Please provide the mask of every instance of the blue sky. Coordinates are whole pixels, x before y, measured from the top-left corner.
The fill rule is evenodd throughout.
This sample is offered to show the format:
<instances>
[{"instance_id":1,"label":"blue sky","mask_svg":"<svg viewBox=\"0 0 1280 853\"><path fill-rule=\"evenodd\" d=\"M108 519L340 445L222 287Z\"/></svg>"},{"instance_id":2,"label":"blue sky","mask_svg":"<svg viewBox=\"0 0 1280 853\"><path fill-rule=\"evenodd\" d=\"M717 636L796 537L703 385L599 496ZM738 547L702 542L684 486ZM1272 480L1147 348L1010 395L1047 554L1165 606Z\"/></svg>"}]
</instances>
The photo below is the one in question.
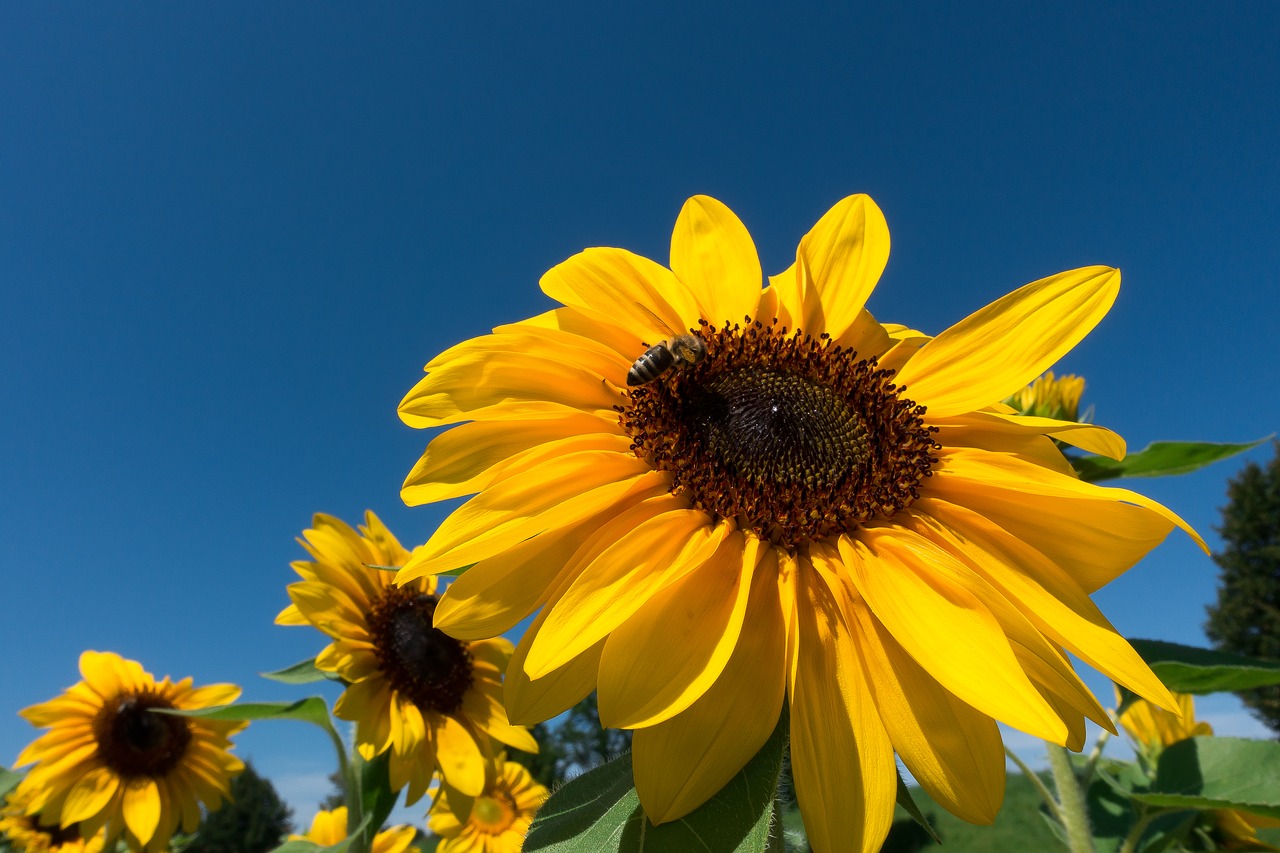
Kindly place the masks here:
<instances>
[{"instance_id":1,"label":"blue sky","mask_svg":"<svg viewBox=\"0 0 1280 853\"><path fill-rule=\"evenodd\" d=\"M293 540L318 510L353 521L372 507L410 547L428 537L445 508L404 508L397 489L428 438L400 424L394 408L429 358L452 343L550 307L535 285L542 272L587 245L619 245L665 262L670 228L685 197L706 192L728 203L752 230L768 273L787 267L799 237L840 196L869 192L889 219L894 254L870 306L880 319L936 332L1021 284L1066 269L1100 262L1121 267L1125 280L1115 309L1059 367L1088 376L1087 402L1136 449L1155 439L1249 440L1280 429L1275 334L1280 263L1280 7L1273 4L900 4L865 11L846 5L573 3L545 5L103 4L6 5L0 19L0 351L7 369L0 371L0 524L11 653L10 676L0 682L0 713L48 699L75 681L82 649L116 650L161 675L241 683L252 700L293 699L306 693L255 677L318 652L319 633L272 625L301 552ZM1123 633L1198 644L1217 569L1180 534L1095 598ZM323 736L293 724L256 724L238 746L308 818L332 765ZM1243 463L1238 459L1188 477L1130 484L1167 503L1212 541L1227 478ZM36 732L14 715L0 727L0 762L8 764ZM1232 700L1201 704L1223 732L1254 731Z\"/></svg>"}]
</instances>

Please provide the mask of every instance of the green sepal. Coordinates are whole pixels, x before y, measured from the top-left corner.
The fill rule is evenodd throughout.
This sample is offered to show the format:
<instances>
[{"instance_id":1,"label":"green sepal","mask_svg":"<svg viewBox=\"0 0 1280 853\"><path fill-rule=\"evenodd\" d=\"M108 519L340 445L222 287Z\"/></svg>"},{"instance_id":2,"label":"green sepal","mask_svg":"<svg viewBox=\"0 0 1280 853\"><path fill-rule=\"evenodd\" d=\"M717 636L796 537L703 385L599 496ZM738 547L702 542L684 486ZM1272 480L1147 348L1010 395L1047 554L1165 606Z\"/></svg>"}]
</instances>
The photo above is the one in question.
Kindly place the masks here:
<instances>
[{"instance_id":1,"label":"green sepal","mask_svg":"<svg viewBox=\"0 0 1280 853\"><path fill-rule=\"evenodd\" d=\"M264 678L287 684L303 684L326 680L342 682L342 678L338 674L321 670L316 666L314 657L279 670L260 674Z\"/></svg>"},{"instance_id":2,"label":"green sepal","mask_svg":"<svg viewBox=\"0 0 1280 853\"><path fill-rule=\"evenodd\" d=\"M26 771L19 771L6 768L0 765L0 800L16 787L26 775Z\"/></svg>"},{"instance_id":3,"label":"green sepal","mask_svg":"<svg viewBox=\"0 0 1280 853\"><path fill-rule=\"evenodd\" d=\"M685 817L655 827L644 815L633 782L630 753L572 779L556 791L544 805L533 822L523 848L526 853L682 853L696 849L700 853L769 853L777 848L771 837L782 830L773 826L773 808L789 726L785 709L771 737L746 766L706 803Z\"/></svg>"},{"instance_id":4,"label":"green sepal","mask_svg":"<svg viewBox=\"0 0 1280 853\"><path fill-rule=\"evenodd\" d=\"M943 843L932 824L923 813L915 802L906 783L902 777L900 769L897 773L897 784L896 799L897 805L903 809L914 822L924 829L935 843L939 844Z\"/></svg>"},{"instance_id":5,"label":"green sepal","mask_svg":"<svg viewBox=\"0 0 1280 853\"><path fill-rule=\"evenodd\" d=\"M1168 688L1177 692L1196 694L1233 691L1280 684L1280 662L1257 659L1229 653L1155 640L1134 639L1130 641L1132 646Z\"/></svg>"},{"instance_id":6,"label":"green sepal","mask_svg":"<svg viewBox=\"0 0 1280 853\"><path fill-rule=\"evenodd\" d=\"M1149 805L1178 809L1234 809L1280 819L1280 742L1223 737L1202 736L1183 740L1166 747L1161 751L1152 788L1149 792L1135 792L1134 799Z\"/></svg>"},{"instance_id":7,"label":"green sepal","mask_svg":"<svg viewBox=\"0 0 1280 853\"><path fill-rule=\"evenodd\" d=\"M1254 448L1274 437L1266 436L1255 441L1243 443L1185 442L1153 442L1142 450L1129 454L1122 460L1117 461L1106 457L1093 455L1067 457L1082 481L1095 482L1126 477L1155 477L1185 474Z\"/></svg>"}]
</instances>

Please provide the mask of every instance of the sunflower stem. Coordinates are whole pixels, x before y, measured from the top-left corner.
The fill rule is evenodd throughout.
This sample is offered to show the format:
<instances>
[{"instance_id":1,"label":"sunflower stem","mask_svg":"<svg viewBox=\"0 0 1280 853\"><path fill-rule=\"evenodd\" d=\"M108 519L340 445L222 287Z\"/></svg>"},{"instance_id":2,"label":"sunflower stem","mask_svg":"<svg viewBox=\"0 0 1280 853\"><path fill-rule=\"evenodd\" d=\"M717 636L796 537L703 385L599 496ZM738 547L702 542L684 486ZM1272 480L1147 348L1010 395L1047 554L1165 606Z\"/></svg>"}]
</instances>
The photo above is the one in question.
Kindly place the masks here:
<instances>
[{"instance_id":1,"label":"sunflower stem","mask_svg":"<svg viewBox=\"0 0 1280 853\"><path fill-rule=\"evenodd\" d=\"M349 760L344 749L341 762L346 784L346 802L348 817L347 830L350 835L350 844L347 849L347 853L371 853L371 839L377 828L364 826L363 760L357 750L352 749Z\"/></svg>"},{"instance_id":2,"label":"sunflower stem","mask_svg":"<svg viewBox=\"0 0 1280 853\"><path fill-rule=\"evenodd\" d=\"M1111 736L1110 732L1103 730L1100 734L1096 742L1087 759L1081 775L1081 786L1087 790L1088 787L1091 782L1098 763L1105 745Z\"/></svg>"},{"instance_id":3,"label":"sunflower stem","mask_svg":"<svg viewBox=\"0 0 1280 853\"><path fill-rule=\"evenodd\" d=\"M1007 745L1004 750L1008 758L1013 761L1020 770L1025 778L1030 782L1040 795L1052 817L1060 823L1062 822L1061 812L1057 800L1034 771L1013 752Z\"/></svg>"},{"instance_id":4,"label":"sunflower stem","mask_svg":"<svg viewBox=\"0 0 1280 853\"><path fill-rule=\"evenodd\" d=\"M1119 853L1134 853L1142 836L1153 819L1157 816L1159 812L1144 809L1142 815L1133 825L1120 848Z\"/></svg>"},{"instance_id":5,"label":"sunflower stem","mask_svg":"<svg viewBox=\"0 0 1280 853\"><path fill-rule=\"evenodd\" d=\"M1059 810L1059 819L1066 833L1071 853L1096 853L1082 789L1066 748L1046 742L1048 758L1058 794Z\"/></svg>"}]
</instances>

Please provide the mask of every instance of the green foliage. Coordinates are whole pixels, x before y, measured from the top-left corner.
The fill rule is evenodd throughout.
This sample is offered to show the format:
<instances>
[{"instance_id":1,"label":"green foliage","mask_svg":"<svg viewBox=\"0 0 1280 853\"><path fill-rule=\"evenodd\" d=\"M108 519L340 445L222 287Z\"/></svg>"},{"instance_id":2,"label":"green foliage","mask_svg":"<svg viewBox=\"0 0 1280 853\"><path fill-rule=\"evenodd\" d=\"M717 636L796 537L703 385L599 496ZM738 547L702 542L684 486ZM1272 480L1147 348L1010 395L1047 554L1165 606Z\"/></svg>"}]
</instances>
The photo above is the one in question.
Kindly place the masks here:
<instances>
[{"instance_id":1,"label":"green foliage","mask_svg":"<svg viewBox=\"0 0 1280 853\"><path fill-rule=\"evenodd\" d=\"M552 727L544 723L537 723L529 731L541 747L538 753L528 753L514 749L508 749L508 759L525 767L534 779L549 789L553 789L565 780L562 771L564 756L558 727Z\"/></svg>"},{"instance_id":2,"label":"green foliage","mask_svg":"<svg viewBox=\"0 0 1280 853\"><path fill-rule=\"evenodd\" d=\"M785 712L767 744L728 784L700 808L683 818L656 827L646 819L633 786L630 754L624 755L574 778L554 793L536 817L524 846L525 852L566 853L681 853L694 850L717 853L781 853L781 835L772 827L774 802L789 722Z\"/></svg>"},{"instance_id":3,"label":"green foliage","mask_svg":"<svg viewBox=\"0 0 1280 853\"><path fill-rule=\"evenodd\" d=\"M1250 656L1280 660L1280 443L1275 443L1276 455L1265 468L1254 463L1247 464L1228 485L1228 505L1222 509L1222 525L1217 529L1224 541L1224 549L1212 556L1221 569L1217 602L1209 607L1205 632L1219 649ZM1280 736L1280 685L1239 691L1240 698L1259 719Z\"/></svg>"},{"instance_id":4,"label":"green foliage","mask_svg":"<svg viewBox=\"0 0 1280 853\"><path fill-rule=\"evenodd\" d=\"M534 778L552 791L568 778L604 763L628 751L631 744L631 732L627 730L606 729L600 724L596 694L592 693L572 708L561 722L555 725L539 724L533 727L532 732L540 747L539 753L531 754L516 750L509 750L509 759L526 767Z\"/></svg>"},{"instance_id":5,"label":"green foliage","mask_svg":"<svg viewBox=\"0 0 1280 853\"><path fill-rule=\"evenodd\" d=\"M256 773L251 763L246 763L245 771L231 781L231 801L223 804L221 808L205 816L194 838L184 847L184 853L265 853L276 848L289 832L291 811L281 799L270 782Z\"/></svg>"},{"instance_id":6,"label":"green foliage","mask_svg":"<svg viewBox=\"0 0 1280 853\"><path fill-rule=\"evenodd\" d=\"M1070 461L1082 480L1092 482L1128 477L1158 477L1189 473L1258 446L1268 438L1263 438L1256 441L1243 443L1183 442L1153 442L1141 451L1127 454L1124 459L1119 461L1100 456L1070 456Z\"/></svg>"},{"instance_id":7,"label":"green foliage","mask_svg":"<svg viewBox=\"0 0 1280 853\"><path fill-rule=\"evenodd\" d=\"M291 684L303 684L326 680L340 681L341 677L335 674L320 670L316 667L314 658L310 658L280 670L266 673L261 673L262 677L282 683Z\"/></svg>"},{"instance_id":8,"label":"green foliage","mask_svg":"<svg viewBox=\"0 0 1280 853\"><path fill-rule=\"evenodd\" d=\"M1233 654L1160 641L1135 639L1130 643L1168 688L1180 693L1205 694L1213 692L1236 691L1263 686L1280 685L1280 661L1266 661Z\"/></svg>"}]
</instances>

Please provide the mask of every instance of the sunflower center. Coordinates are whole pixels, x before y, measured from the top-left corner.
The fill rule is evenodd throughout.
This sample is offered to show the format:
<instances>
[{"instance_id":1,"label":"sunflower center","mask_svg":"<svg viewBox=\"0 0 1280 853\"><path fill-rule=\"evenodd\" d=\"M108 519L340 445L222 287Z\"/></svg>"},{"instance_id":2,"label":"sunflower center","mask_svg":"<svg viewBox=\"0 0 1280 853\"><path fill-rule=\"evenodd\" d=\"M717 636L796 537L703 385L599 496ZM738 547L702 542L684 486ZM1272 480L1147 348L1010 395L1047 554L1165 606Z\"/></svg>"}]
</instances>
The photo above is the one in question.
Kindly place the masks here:
<instances>
[{"instance_id":1,"label":"sunflower center","mask_svg":"<svg viewBox=\"0 0 1280 853\"><path fill-rule=\"evenodd\" d=\"M471 821L481 833L497 835L505 831L513 824L517 809L514 800L503 792L495 792L492 796L477 797L472 808Z\"/></svg>"},{"instance_id":2,"label":"sunflower center","mask_svg":"<svg viewBox=\"0 0 1280 853\"><path fill-rule=\"evenodd\" d=\"M438 597L407 587L386 588L369 615L369 628L380 668L394 689L412 701L419 709L451 714L456 713L473 681L472 656L466 645L434 628L432 623Z\"/></svg>"},{"instance_id":3,"label":"sunflower center","mask_svg":"<svg viewBox=\"0 0 1280 853\"><path fill-rule=\"evenodd\" d=\"M148 691L117 695L106 702L93 718L92 727L100 759L119 776L125 779L144 777L159 778L168 774L183 758L193 737L189 722L182 717L163 713L153 713L151 709L171 709L175 707L169 700Z\"/></svg>"},{"instance_id":4,"label":"sunflower center","mask_svg":"<svg viewBox=\"0 0 1280 853\"><path fill-rule=\"evenodd\" d=\"M633 439L633 450L655 468L672 473L672 493L686 495L694 507L710 513L716 523L727 518L793 551L806 543L850 531L878 517L889 517L918 499L918 485L935 463L932 429L922 423L924 408L905 398L891 381L893 373L822 336L816 338L749 319L745 326L703 327L698 333L707 346L707 355L695 367L665 373L653 382L630 389L630 406L620 407L620 423Z\"/></svg>"}]
</instances>

